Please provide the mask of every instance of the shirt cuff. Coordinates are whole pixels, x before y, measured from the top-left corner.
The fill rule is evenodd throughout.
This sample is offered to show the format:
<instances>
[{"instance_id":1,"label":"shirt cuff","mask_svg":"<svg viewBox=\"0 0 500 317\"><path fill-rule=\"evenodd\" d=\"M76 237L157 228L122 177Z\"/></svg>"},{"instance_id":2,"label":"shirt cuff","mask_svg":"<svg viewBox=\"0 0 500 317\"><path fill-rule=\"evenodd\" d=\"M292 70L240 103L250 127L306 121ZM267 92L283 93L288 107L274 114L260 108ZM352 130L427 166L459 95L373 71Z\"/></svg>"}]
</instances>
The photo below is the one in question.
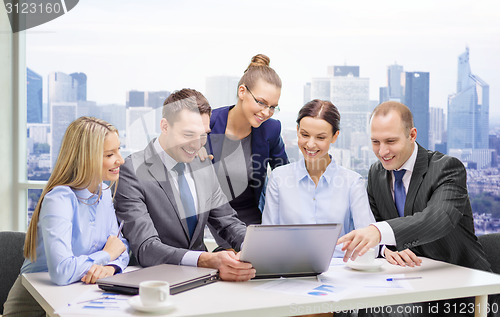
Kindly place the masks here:
<instances>
[{"instance_id":1,"label":"shirt cuff","mask_svg":"<svg viewBox=\"0 0 500 317\"><path fill-rule=\"evenodd\" d=\"M104 251L99 251L89 255L89 257L94 263L95 264L100 265L104 265L108 264L110 260L110 256L108 252Z\"/></svg>"},{"instance_id":2,"label":"shirt cuff","mask_svg":"<svg viewBox=\"0 0 500 317\"><path fill-rule=\"evenodd\" d=\"M379 253L380 257L385 258L386 258L385 255L385 249L387 248L386 245L380 245L380 249Z\"/></svg>"},{"instance_id":3,"label":"shirt cuff","mask_svg":"<svg viewBox=\"0 0 500 317\"><path fill-rule=\"evenodd\" d=\"M396 245L396 242L394 233L391 226L385 221L381 221L383 222L378 222L371 224L374 225L380 232L381 236L381 240L378 244L391 245Z\"/></svg>"},{"instance_id":4,"label":"shirt cuff","mask_svg":"<svg viewBox=\"0 0 500 317\"><path fill-rule=\"evenodd\" d=\"M114 264L108 264L107 266L113 267L115 269L115 273L113 274L117 274L122 272L121 266L120 268L118 265Z\"/></svg>"},{"instance_id":5,"label":"shirt cuff","mask_svg":"<svg viewBox=\"0 0 500 317\"><path fill-rule=\"evenodd\" d=\"M195 266L196 267L198 263L198 260L203 251L190 251L186 252L181 260L180 265L193 266Z\"/></svg>"}]
</instances>

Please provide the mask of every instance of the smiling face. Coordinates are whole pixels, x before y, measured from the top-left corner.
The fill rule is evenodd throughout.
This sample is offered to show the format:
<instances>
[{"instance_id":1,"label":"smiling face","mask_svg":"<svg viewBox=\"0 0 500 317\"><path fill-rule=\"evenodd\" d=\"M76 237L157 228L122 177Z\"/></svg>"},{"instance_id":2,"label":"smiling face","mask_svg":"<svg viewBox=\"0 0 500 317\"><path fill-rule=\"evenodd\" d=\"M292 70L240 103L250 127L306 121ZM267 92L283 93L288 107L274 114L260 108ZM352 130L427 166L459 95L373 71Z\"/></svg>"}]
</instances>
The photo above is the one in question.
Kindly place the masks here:
<instances>
[{"instance_id":1,"label":"smiling face","mask_svg":"<svg viewBox=\"0 0 500 317\"><path fill-rule=\"evenodd\" d=\"M207 135L210 130L209 124L210 122L210 117L207 113L201 115L197 112L184 109L179 112L176 118L175 122L170 123L164 117L161 121L162 134L160 137L160 143L163 149L174 159L178 162L188 163L192 161L202 146L204 146L207 140Z\"/></svg>"},{"instance_id":2,"label":"smiling face","mask_svg":"<svg viewBox=\"0 0 500 317\"><path fill-rule=\"evenodd\" d=\"M251 93L246 89L244 85L239 86L238 91L238 96L242 104L243 114L253 128L257 128L265 121L270 118L273 114L268 107L263 108L254 100L256 100L268 106L278 106L281 90L280 88L261 79L258 79L253 87L248 87L251 89Z\"/></svg>"},{"instance_id":3,"label":"smiling face","mask_svg":"<svg viewBox=\"0 0 500 317\"><path fill-rule=\"evenodd\" d=\"M323 119L309 117L305 117L301 119L297 128L298 141L298 145L307 163L314 162L328 157L328 152L330 145L336 141L339 134L338 130L334 135L332 125Z\"/></svg>"},{"instance_id":4,"label":"smiling face","mask_svg":"<svg viewBox=\"0 0 500 317\"><path fill-rule=\"evenodd\" d=\"M392 110L385 115L375 115L371 120L371 136L372 148L374 153L380 161L386 170L393 170L398 169L408 160L412 153L414 148L417 135L417 130L413 126L408 133L404 126L400 114L396 111Z\"/></svg>"},{"instance_id":5,"label":"smiling face","mask_svg":"<svg viewBox=\"0 0 500 317\"><path fill-rule=\"evenodd\" d=\"M122 165L124 161L119 151L120 147L120 142L117 133L113 132L109 132L106 136L104 140L103 164L102 177L103 181L117 181L119 177L119 169L120 165Z\"/></svg>"}]
</instances>

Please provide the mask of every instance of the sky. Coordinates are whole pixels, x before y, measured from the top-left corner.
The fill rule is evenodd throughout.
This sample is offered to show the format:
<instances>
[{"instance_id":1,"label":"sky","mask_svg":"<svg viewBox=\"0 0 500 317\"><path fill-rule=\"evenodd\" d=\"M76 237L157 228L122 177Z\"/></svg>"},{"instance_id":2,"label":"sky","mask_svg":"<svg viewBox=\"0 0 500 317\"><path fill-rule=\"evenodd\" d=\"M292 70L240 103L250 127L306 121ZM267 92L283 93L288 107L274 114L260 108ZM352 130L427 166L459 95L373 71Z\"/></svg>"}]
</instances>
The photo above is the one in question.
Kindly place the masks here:
<instances>
[{"instance_id":1,"label":"sky","mask_svg":"<svg viewBox=\"0 0 500 317\"><path fill-rule=\"evenodd\" d=\"M270 57L272 66L282 78L283 84L280 106L282 111L295 112L303 105L303 85L314 77L326 77L328 65L360 65L360 76L370 78L370 99L378 100L379 87L386 86L387 66L396 63L403 66L405 71L419 71L430 72L430 106L447 109L447 96L456 91L457 68L458 56L469 46L471 71L490 85L490 114L500 116L500 11L496 0L468 1L464 0L442 1L361 0L263 1L190 0L184 1L160 0L131 1L127 0L82 0L75 8L59 18L26 31L27 66L44 77L44 82L51 71L87 73L87 98L102 104L112 103L125 104L126 90L173 90L189 87L205 92L205 77L221 75L241 76L254 54L263 53Z\"/></svg>"}]
</instances>

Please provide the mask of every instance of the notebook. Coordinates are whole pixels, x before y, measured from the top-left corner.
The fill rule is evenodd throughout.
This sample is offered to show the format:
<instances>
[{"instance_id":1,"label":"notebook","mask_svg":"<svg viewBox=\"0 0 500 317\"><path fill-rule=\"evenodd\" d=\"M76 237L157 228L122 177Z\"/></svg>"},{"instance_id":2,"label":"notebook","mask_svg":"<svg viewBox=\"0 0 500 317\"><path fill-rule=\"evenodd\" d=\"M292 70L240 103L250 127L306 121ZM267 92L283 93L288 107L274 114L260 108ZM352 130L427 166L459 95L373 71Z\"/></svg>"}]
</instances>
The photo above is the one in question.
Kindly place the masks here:
<instances>
[{"instance_id":1,"label":"notebook","mask_svg":"<svg viewBox=\"0 0 500 317\"><path fill-rule=\"evenodd\" d=\"M178 265L163 264L159 265L140 269L130 272L123 273L97 280L98 286L103 290L116 292L134 295L139 293L139 285L142 281L155 280L166 281L170 283L170 292L172 295L194 288L214 282L218 280L218 271L215 269L186 266Z\"/></svg>"},{"instance_id":2,"label":"notebook","mask_svg":"<svg viewBox=\"0 0 500 317\"><path fill-rule=\"evenodd\" d=\"M256 278L296 277L301 276L312 276L317 275L328 270L342 226L341 224L302 224L300 225L249 225L247 229L240 257L241 261L250 262L256 270Z\"/></svg>"}]
</instances>

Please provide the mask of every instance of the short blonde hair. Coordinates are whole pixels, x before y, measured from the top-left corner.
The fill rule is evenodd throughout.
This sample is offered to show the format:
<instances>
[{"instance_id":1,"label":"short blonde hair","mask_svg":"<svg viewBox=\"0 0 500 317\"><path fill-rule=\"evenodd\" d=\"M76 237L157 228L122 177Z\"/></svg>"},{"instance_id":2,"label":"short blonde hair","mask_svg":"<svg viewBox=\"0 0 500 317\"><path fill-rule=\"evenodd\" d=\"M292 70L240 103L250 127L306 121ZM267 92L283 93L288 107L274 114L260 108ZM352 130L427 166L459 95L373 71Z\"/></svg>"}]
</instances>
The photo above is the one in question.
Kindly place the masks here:
<instances>
[{"instance_id":1,"label":"short blonde hair","mask_svg":"<svg viewBox=\"0 0 500 317\"><path fill-rule=\"evenodd\" d=\"M32 261L36 261L37 228L41 206L45 195L55 187L63 185L78 189L88 188L89 186L102 183L102 173L104 142L105 137L111 132L118 133L118 130L112 125L103 120L92 117L86 117L84 116L77 119L68 126L64 135L58 157L50 177L41 195L31 219L27 233L24 248L24 256ZM99 186L99 191L98 195L100 196L102 190ZM114 186L114 182L110 185Z\"/></svg>"},{"instance_id":2,"label":"short blonde hair","mask_svg":"<svg viewBox=\"0 0 500 317\"><path fill-rule=\"evenodd\" d=\"M379 115L384 116L388 114L389 112L394 111L399 114L402 121L407 137L410 133L410 131L414 126L413 116L409 108L405 105L399 102L393 101L386 101L376 106L372 113L370 117L370 122L373 117Z\"/></svg>"}]
</instances>

